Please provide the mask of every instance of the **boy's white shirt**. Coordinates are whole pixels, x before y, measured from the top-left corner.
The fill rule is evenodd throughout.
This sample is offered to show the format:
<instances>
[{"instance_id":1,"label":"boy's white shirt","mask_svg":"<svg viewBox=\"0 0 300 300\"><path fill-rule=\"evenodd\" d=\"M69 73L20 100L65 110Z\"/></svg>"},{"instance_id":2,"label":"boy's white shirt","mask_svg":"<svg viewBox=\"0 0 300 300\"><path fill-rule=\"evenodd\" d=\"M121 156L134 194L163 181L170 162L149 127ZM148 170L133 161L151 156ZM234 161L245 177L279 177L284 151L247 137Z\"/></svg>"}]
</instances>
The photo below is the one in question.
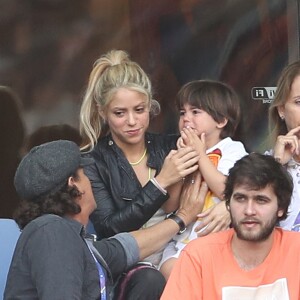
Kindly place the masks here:
<instances>
[{"instance_id":1,"label":"boy's white shirt","mask_svg":"<svg viewBox=\"0 0 300 300\"><path fill-rule=\"evenodd\" d=\"M234 141L229 137L222 140L212 147L206 150L206 154L210 153L217 149L221 150L221 157L219 161L216 169L226 176L228 175L229 171L233 166L237 160L241 159L244 156L248 154L245 149L244 145L238 141ZM194 230L200 223L202 221L197 221L188 226L186 231L181 235L177 235L174 239L176 242L176 247L179 253L183 249L190 240L197 238L197 234ZM213 202L218 203L220 202L220 199L216 197L213 197Z\"/></svg>"}]
</instances>

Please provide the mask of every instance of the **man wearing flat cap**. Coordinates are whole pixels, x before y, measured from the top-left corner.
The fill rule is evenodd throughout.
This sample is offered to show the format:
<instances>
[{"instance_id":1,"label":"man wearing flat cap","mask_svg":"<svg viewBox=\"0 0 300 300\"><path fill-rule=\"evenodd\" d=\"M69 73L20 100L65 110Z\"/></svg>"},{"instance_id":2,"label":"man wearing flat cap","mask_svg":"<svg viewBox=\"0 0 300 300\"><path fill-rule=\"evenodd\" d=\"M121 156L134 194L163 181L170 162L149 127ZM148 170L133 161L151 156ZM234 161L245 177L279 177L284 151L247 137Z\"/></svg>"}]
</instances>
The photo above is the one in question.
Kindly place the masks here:
<instances>
[{"instance_id":1,"label":"man wearing flat cap","mask_svg":"<svg viewBox=\"0 0 300 300\"><path fill-rule=\"evenodd\" d=\"M86 236L85 228L89 220L89 216L96 206L90 183L83 170L84 165L92 164L93 160L86 158L82 158L78 147L74 142L61 140L44 144L33 148L22 160L16 172L14 181L17 192L23 200L16 214L15 219L22 231L15 250L8 275L4 296L4 300L15 299L65 299L81 299L85 300L94 299L113 299L113 284L120 274L144 258L156 251L172 238L179 231L179 224L170 218L148 228L129 233L121 233L111 238L94 242ZM196 178L198 184L191 185L183 192L181 206L177 213L178 217L182 219L186 225L194 220L206 193L206 187L200 185L200 178ZM143 299L159 299L163 288L162 275L154 268L150 283L145 277L145 293Z\"/></svg>"}]
</instances>

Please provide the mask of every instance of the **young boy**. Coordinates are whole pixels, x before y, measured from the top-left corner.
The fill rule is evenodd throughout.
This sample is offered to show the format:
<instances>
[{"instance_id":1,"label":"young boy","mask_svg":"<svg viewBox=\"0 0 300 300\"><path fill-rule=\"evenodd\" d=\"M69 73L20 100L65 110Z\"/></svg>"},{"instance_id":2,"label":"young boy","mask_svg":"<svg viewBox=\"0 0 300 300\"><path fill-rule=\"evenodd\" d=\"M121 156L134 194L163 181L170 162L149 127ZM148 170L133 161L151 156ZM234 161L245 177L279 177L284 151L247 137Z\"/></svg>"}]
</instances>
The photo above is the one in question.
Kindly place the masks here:
<instances>
[{"instance_id":1,"label":"young boy","mask_svg":"<svg viewBox=\"0 0 300 300\"><path fill-rule=\"evenodd\" d=\"M217 81L207 80L199 80L186 83L179 92L176 104L180 112L179 127L181 133L181 137L178 142L178 149L191 145L197 150L200 158L198 162L199 170L203 181L205 181L209 189L204 205L203 211L217 204L222 200L226 177L236 161L246 155L247 153L242 143L231 139L234 134L239 122L240 114L239 100L236 94L232 88L225 84ZM197 227L202 220L198 220L195 224L191 224L183 234L177 236L166 248L159 268L167 279L175 262L184 246L191 240L197 237ZM190 177L185 179L191 184L195 181Z\"/></svg>"}]
</instances>

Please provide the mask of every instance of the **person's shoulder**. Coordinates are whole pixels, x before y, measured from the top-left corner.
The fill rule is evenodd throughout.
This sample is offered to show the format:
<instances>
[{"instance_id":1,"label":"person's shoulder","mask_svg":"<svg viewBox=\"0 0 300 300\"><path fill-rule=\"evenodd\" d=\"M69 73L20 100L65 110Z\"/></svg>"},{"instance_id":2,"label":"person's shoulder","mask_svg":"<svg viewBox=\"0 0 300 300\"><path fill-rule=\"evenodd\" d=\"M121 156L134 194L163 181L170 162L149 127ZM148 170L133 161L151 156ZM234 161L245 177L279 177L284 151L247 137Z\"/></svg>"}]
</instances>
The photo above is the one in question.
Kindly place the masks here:
<instances>
[{"instance_id":1,"label":"person's shoulder","mask_svg":"<svg viewBox=\"0 0 300 300\"><path fill-rule=\"evenodd\" d=\"M188 252L204 252L208 251L209 254L213 249L217 249L221 250L225 247L227 247L228 243L231 239L233 234L233 229L229 229L229 230L222 231L214 233L209 234L206 236L198 238L189 242L185 249Z\"/></svg>"},{"instance_id":2,"label":"person's shoulder","mask_svg":"<svg viewBox=\"0 0 300 300\"><path fill-rule=\"evenodd\" d=\"M40 230L41 229L43 230L44 234L47 232L61 231L61 232L72 229L76 231L76 232L80 232L82 228L82 225L78 222L72 219L64 218L60 216L53 214L45 214L33 220L28 224L26 226L23 231L31 232Z\"/></svg>"},{"instance_id":3,"label":"person's shoulder","mask_svg":"<svg viewBox=\"0 0 300 300\"><path fill-rule=\"evenodd\" d=\"M60 228L61 226L60 224L64 222L62 217L52 214L46 214L41 216L40 216L28 223L22 231L22 238L36 234L37 234L42 231L44 236L47 232L54 232L56 227Z\"/></svg>"},{"instance_id":4,"label":"person's shoulder","mask_svg":"<svg viewBox=\"0 0 300 300\"><path fill-rule=\"evenodd\" d=\"M114 142L111 136L112 135L107 135L98 140L97 144L94 147L91 151L90 150L91 155L95 155L97 153L102 153L103 150L111 148L110 146L114 144Z\"/></svg>"},{"instance_id":5,"label":"person's shoulder","mask_svg":"<svg viewBox=\"0 0 300 300\"><path fill-rule=\"evenodd\" d=\"M275 230L275 243L276 247L280 253L282 253L291 257L299 257L300 260L300 253L298 249L300 248L300 233L298 232L286 230L278 227L276 227Z\"/></svg>"},{"instance_id":6,"label":"person's shoulder","mask_svg":"<svg viewBox=\"0 0 300 300\"><path fill-rule=\"evenodd\" d=\"M230 146L234 145L240 147L245 148L243 143L241 141L235 140L234 141L231 137L227 137L223 139L219 142L225 146Z\"/></svg>"},{"instance_id":7,"label":"person's shoulder","mask_svg":"<svg viewBox=\"0 0 300 300\"><path fill-rule=\"evenodd\" d=\"M63 218L57 215L53 214L45 214L35 219L28 224L33 224L38 227L40 227L44 226L48 224L52 224L58 222L62 222Z\"/></svg>"},{"instance_id":8,"label":"person's shoulder","mask_svg":"<svg viewBox=\"0 0 300 300\"><path fill-rule=\"evenodd\" d=\"M97 165L103 161L110 157L113 157L112 153L115 152L111 149L115 148L114 142L110 134L101 138L93 148L83 154L84 157L92 157Z\"/></svg>"},{"instance_id":9,"label":"person's shoulder","mask_svg":"<svg viewBox=\"0 0 300 300\"><path fill-rule=\"evenodd\" d=\"M241 155L246 155L247 153L247 152L244 145L241 141L232 140L232 138L228 137L226 137L218 143L218 147L222 150L224 151L226 149L230 149L230 151L237 151L241 153Z\"/></svg>"},{"instance_id":10,"label":"person's shoulder","mask_svg":"<svg viewBox=\"0 0 300 300\"><path fill-rule=\"evenodd\" d=\"M295 231L286 230L278 227L276 227L275 231L276 233L284 243L293 243L293 245L299 245L300 247L300 233Z\"/></svg>"}]
</instances>

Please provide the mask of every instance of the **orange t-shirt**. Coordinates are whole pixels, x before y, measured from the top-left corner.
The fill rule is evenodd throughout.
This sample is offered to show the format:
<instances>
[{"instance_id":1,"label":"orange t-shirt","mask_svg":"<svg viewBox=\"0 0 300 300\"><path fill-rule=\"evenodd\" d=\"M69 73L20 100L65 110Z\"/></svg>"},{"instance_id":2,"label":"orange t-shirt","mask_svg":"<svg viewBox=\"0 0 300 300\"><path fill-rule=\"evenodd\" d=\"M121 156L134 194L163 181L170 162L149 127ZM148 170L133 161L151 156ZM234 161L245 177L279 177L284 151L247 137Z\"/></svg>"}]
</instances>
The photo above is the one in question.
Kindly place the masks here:
<instances>
[{"instance_id":1,"label":"orange t-shirt","mask_svg":"<svg viewBox=\"0 0 300 300\"><path fill-rule=\"evenodd\" d=\"M276 227L274 234L274 239L272 249L264 261L257 267L249 271L241 270L232 253L231 246L231 240L234 232L233 229L213 234L191 241L182 251L181 255L175 265L162 296L161 300L190 300L194 299L215 300L258 300L265 299L300 300L300 234L296 232L285 231Z\"/></svg>"}]
</instances>

